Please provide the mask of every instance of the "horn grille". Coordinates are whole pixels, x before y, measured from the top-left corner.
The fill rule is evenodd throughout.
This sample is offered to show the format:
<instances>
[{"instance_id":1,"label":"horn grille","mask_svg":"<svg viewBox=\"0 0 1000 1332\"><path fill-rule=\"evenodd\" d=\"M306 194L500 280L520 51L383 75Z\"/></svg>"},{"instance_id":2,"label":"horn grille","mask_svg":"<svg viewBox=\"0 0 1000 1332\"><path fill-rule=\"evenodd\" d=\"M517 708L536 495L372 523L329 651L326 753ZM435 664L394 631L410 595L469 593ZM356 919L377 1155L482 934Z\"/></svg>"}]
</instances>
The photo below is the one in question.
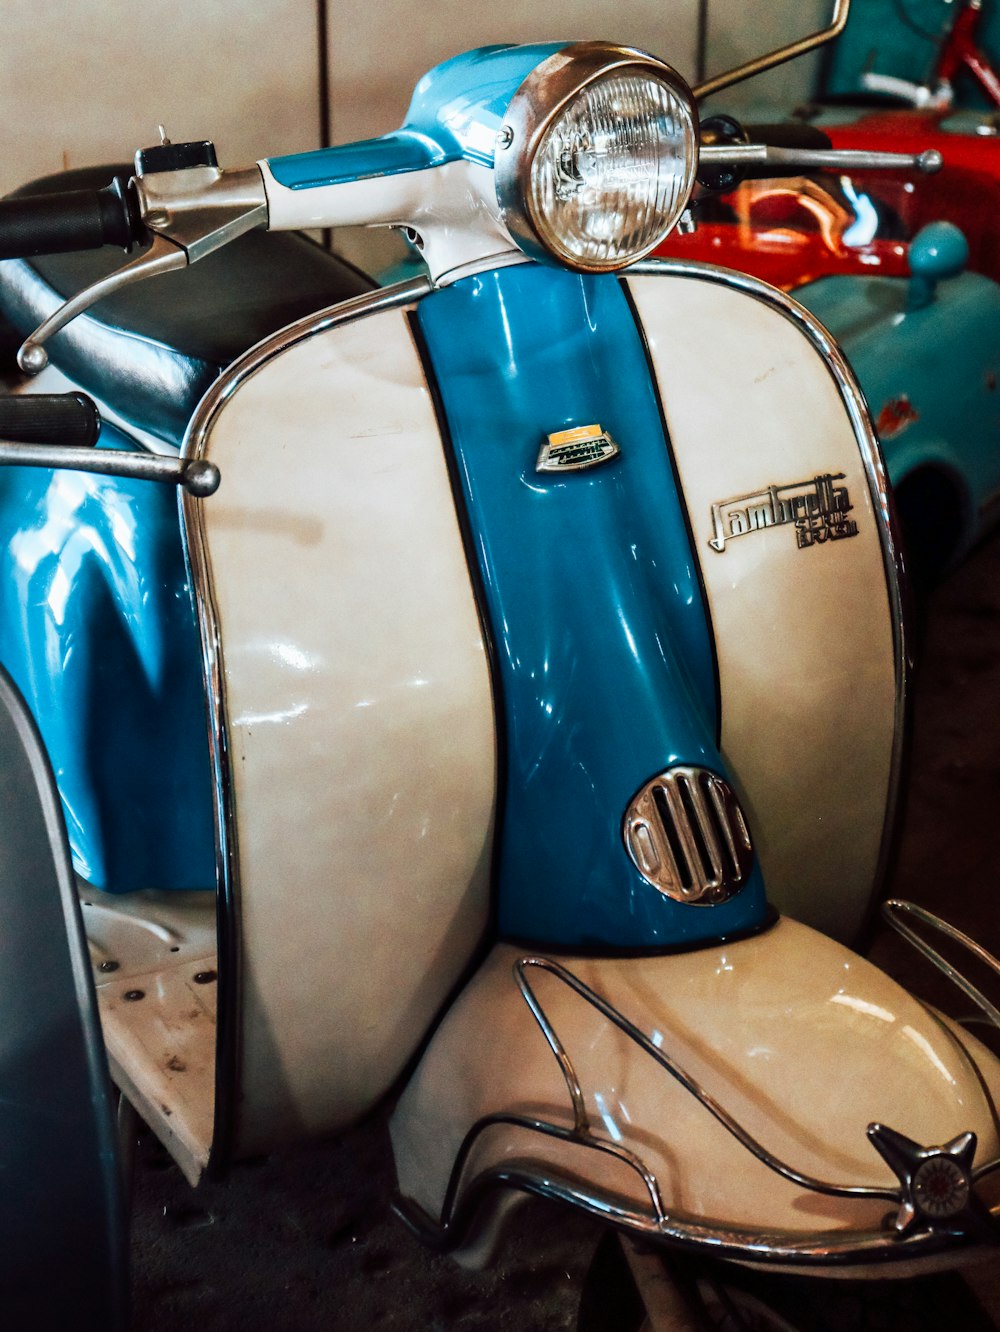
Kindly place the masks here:
<instances>
[{"instance_id":1,"label":"horn grille","mask_svg":"<svg viewBox=\"0 0 1000 1332\"><path fill-rule=\"evenodd\" d=\"M668 897L686 903L709 905L724 902L741 890L753 864L753 850L748 828L734 792L722 778L705 768L678 765L651 779L635 796L625 813L623 836L630 857L644 878Z\"/></svg>"}]
</instances>

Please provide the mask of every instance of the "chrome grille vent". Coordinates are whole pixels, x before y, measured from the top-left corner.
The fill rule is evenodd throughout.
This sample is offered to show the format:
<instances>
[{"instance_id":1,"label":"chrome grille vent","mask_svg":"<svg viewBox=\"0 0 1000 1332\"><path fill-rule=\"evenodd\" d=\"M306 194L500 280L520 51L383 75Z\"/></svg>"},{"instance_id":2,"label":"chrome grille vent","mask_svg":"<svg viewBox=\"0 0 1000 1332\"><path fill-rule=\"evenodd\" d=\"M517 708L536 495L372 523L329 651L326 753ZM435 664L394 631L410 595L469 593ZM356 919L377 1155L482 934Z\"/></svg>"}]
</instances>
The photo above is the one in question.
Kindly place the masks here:
<instances>
[{"instance_id":1,"label":"chrome grille vent","mask_svg":"<svg viewBox=\"0 0 1000 1332\"><path fill-rule=\"evenodd\" d=\"M650 780L636 795L625 813L623 836L628 853L643 877L667 896L680 902L710 905L725 901L741 890L753 864L753 849L747 825L733 790L717 774L700 767L676 766Z\"/></svg>"}]
</instances>

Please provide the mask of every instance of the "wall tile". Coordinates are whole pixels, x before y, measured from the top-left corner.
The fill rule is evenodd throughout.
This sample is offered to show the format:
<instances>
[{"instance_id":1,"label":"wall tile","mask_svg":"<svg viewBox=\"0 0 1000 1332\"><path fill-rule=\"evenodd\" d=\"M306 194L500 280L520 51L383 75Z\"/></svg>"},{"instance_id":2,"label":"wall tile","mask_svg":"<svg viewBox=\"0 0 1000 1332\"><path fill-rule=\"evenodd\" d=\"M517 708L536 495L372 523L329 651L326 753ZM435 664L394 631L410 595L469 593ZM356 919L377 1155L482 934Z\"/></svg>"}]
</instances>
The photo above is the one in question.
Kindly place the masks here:
<instances>
[{"instance_id":1,"label":"wall tile","mask_svg":"<svg viewBox=\"0 0 1000 1332\"><path fill-rule=\"evenodd\" d=\"M337 143L380 134L400 125L417 79L437 63L464 50L490 43L604 38L644 47L672 64L687 77L694 73L698 0L624 0L612 7L604 0L509 0L503 5L476 4L463 0L433 0L417 6L410 0L382 0L377 5L360 0L329 0L329 44L331 100L331 138Z\"/></svg>"},{"instance_id":2,"label":"wall tile","mask_svg":"<svg viewBox=\"0 0 1000 1332\"><path fill-rule=\"evenodd\" d=\"M706 52L706 72L709 77L788 42L805 36L825 26L833 13L833 0L709 0ZM764 108L787 109L808 97L815 86L819 54L799 58L718 95L711 104L714 109L740 111L744 108Z\"/></svg>"},{"instance_id":3,"label":"wall tile","mask_svg":"<svg viewBox=\"0 0 1000 1332\"><path fill-rule=\"evenodd\" d=\"M1 67L5 150L0 158L0 191L7 191L28 178L71 165L130 158L134 148L157 141L157 122L164 122L172 139L214 137L222 164L242 164L265 155L315 146L318 134L318 45L314 0L263 0L239 5L219 0L174 0L161 11L120 0L50 0L46 6L12 3L4 5Z\"/></svg>"}]
</instances>

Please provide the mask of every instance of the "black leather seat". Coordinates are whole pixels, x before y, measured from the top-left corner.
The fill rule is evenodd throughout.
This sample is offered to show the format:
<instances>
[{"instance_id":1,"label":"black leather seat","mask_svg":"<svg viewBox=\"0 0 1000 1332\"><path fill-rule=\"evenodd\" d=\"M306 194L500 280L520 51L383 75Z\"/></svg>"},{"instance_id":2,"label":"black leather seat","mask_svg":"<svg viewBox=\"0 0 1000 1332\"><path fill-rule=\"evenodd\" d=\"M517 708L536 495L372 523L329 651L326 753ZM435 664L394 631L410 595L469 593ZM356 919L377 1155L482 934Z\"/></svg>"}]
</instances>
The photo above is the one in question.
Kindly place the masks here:
<instances>
[{"instance_id":1,"label":"black leather seat","mask_svg":"<svg viewBox=\"0 0 1000 1332\"><path fill-rule=\"evenodd\" d=\"M178 444L198 399L226 365L261 339L294 320L376 287L369 277L300 234L254 230L184 270L147 279L111 295L74 320L48 344L50 360L82 388L112 406L125 420ZM0 310L20 341L36 328L62 301L121 267L129 258L117 247L0 262ZM69 171L35 180L10 197L105 186L115 174L132 174L128 166L106 166Z\"/></svg>"}]
</instances>

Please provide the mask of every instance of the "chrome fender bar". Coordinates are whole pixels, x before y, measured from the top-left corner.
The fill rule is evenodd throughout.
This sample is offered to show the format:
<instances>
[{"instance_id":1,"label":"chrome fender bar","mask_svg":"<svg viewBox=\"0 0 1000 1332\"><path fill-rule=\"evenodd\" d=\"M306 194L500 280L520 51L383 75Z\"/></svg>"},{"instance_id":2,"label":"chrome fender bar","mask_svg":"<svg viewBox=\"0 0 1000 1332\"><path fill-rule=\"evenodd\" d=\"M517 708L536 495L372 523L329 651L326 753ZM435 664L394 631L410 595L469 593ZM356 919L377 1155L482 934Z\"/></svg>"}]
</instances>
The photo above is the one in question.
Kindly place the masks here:
<instances>
[{"instance_id":1,"label":"chrome fender bar","mask_svg":"<svg viewBox=\"0 0 1000 1332\"><path fill-rule=\"evenodd\" d=\"M499 1184L562 1199L648 1239L709 1248L719 1255L783 1265L871 1267L885 1262L940 1263L948 1248L997 1238L990 1203L1000 1202L995 1168L1000 1150L992 1101L1000 1090L1000 1063L965 1032L945 1023L867 961L785 917L763 935L687 953L640 958L546 958L501 945L491 954L447 1016L401 1100L391 1125L405 1215L444 1246L460 1247L486 1192Z\"/></svg>"}]
</instances>

